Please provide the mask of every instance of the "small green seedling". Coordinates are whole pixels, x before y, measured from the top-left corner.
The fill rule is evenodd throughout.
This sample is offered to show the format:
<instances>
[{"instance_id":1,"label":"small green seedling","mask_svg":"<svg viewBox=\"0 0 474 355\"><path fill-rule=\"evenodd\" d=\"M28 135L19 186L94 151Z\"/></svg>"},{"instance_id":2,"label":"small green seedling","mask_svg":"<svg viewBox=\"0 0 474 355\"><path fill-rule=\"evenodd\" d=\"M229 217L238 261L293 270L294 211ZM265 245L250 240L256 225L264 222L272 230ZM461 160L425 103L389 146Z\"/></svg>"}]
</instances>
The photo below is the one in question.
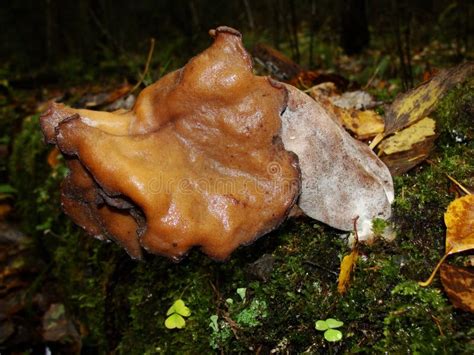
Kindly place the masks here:
<instances>
[{"instance_id":1,"label":"small green seedling","mask_svg":"<svg viewBox=\"0 0 474 355\"><path fill-rule=\"evenodd\" d=\"M331 318L329 318L325 320L318 320L315 324L315 328L320 331L324 331L324 337L327 341L332 342L336 342L341 340L343 336L342 332L334 328L338 328L341 327L344 323L335 319Z\"/></svg>"},{"instance_id":2,"label":"small green seedling","mask_svg":"<svg viewBox=\"0 0 474 355\"><path fill-rule=\"evenodd\" d=\"M179 299L178 298L168 310L166 314L169 317L165 320L165 324L166 328L171 329L176 329L174 328L180 329L184 328L186 323L184 317L190 317L191 313L190 309L186 306L183 300Z\"/></svg>"},{"instance_id":3,"label":"small green seedling","mask_svg":"<svg viewBox=\"0 0 474 355\"><path fill-rule=\"evenodd\" d=\"M213 315L209 317L211 321L209 325L214 332L218 332L219 330L218 321L218 317L217 315Z\"/></svg>"},{"instance_id":4,"label":"small green seedling","mask_svg":"<svg viewBox=\"0 0 474 355\"><path fill-rule=\"evenodd\" d=\"M240 296L242 301L245 302L246 294L246 290L248 289L244 288L237 288L236 293Z\"/></svg>"}]
</instances>

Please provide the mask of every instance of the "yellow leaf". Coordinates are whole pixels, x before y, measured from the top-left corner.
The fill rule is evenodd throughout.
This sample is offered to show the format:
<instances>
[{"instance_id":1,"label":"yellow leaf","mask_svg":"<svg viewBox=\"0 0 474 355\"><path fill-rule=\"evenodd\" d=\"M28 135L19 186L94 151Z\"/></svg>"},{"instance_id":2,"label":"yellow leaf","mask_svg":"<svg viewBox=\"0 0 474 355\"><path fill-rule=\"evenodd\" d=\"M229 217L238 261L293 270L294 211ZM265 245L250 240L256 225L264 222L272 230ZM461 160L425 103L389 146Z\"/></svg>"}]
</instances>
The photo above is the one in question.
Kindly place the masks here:
<instances>
[{"instance_id":1,"label":"yellow leaf","mask_svg":"<svg viewBox=\"0 0 474 355\"><path fill-rule=\"evenodd\" d=\"M382 117L372 110L359 111L354 109L349 110L339 109L344 112L341 116L344 127L355 134L358 139L367 139L375 136L378 134L383 132L384 128L384 123Z\"/></svg>"},{"instance_id":2,"label":"yellow leaf","mask_svg":"<svg viewBox=\"0 0 474 355\"><path fill-rule=\"evenodd\" d=\"M471 249L474 249L474 195L466 195L453 201L452 201L448 207L444 217L447 229L446 240L446 253L451 254L460 252Z\"/></svg>"},{"instance_id":3,"label":"yellow leaf","mask_svg":"<svg viewBox=\"0 0 474 355\"><path fill-rule=\"evenodd\" d=\"M436 273L448 255L472 249L474 249L474 195L470 194L452 201L448 207L444 217L447 229L446 238L446 249L445 254L439 262L430 276L427 281L419 282L420 286L428 286L432 281Z\"/></svg>"},{"instance_id":4,"label":"yellow leaf","mask_svg":"<svg viewBox=\"0 0 474 355\"><path fill-rule=\"evenodd\" d=\"M352 108L348 109L342 108L335 105L328 99L323 97L318 97L317 100L328 112L332 113L332 118L338 122L351 132L355 134L356 138L361 139L361 140L370 138L382 133L384 130L384 122L382 117L372 110L360 111Z\"/></svg>"},{"instance_id":5,"label":"yellow leaf","mask_svg":"<svg viewBox=\"0 0 474 355\"><path fill-rule=\"evenodd\" d=\"M433 110L437 103L447 90L474 74L474 62L469 62L457 66L451 69L442 71L433 77L428 81L423 83L416 88L404 94L398 96L397 98L389 108L385 116L385 136L398 131L410 125L427 116Z\"/></svg>"},{"instance_id":6,"label":"yellow leaf","mask_svg":"<svg viewBox=\"0 0 474 355\"><path fill-rule=\"evenodd\" d=\"M343 295L347 290L351 277L352 271L354 270L358 257L358 251L355 247L350 254L345 256L342 261L338 281L338 292Z\"/></svg>"},{"instance_id":7,"label":"yellow leaf","mask_svg":"<svg viewBox=\"0 0 474 355\"><path fill-rule=\"evenodd\" d=\"M423 141L428 137L435 135L435 121L428 117L427 117L422 120L386 139L379 145L379 154L384 153L388 155L409 150L416 144Z\"/></svg>"}]
</instances>

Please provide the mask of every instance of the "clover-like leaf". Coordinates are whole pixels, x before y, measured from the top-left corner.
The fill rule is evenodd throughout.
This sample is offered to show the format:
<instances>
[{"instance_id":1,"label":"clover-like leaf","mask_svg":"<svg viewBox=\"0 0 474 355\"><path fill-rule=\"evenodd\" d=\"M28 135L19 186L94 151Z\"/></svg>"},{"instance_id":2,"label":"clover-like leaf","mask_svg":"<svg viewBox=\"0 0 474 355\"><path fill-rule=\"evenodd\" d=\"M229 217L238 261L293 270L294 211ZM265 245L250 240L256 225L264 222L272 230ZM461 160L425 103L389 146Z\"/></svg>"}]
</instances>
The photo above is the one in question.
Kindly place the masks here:
<instances>
[{"instance_id":1,"label":"clover-like leaf","mask_svg":"<svg viewBox=\"0 0 474 355\"><path fill-rule=\"evenodd\" d=\"M327 320L326 318L326 323L329 328L337 328L341 327L344 323L343 322L332 318L328 318Z\"/></svg>"},{"instance_id":2,"label":"clover-like leaf","mask_svg":"<svg viewBox=\"0 0 474 355\"><path fill-rule=\"evenodd\" d=\"M341 340L343 336L341 331L340 331L336 329L329 329L325 331L324 336L325 339L330 342L336 342Z\"/></svg>"},{"instance_id":3,"label":"clover-like leaf","mask_svg":"<svg viewBox=\"0 0 474 355\"><path fill-rule=\"evenodd\" d=\"M172 313L176 313L184 317L189 317L191 313L190 309L186 306L183 300L179 299L178 298L168 310L166 315L168 316L174 314Z\"/></svg>"},{"instance_id":4,"label":"clover-like leaf","mask_svg":"<svg viewBox=\"0 0 474 355\"><path fill-rule=\"evenodd\" d=\"M329 327L326 321L322 320L318 320L317 322L316 320L315 326L316 330L323 331L324 331L330 328Z\"/></svg>"},{"instance_id":5,"label":"clover-like leaf","mask_svg":"<svg viewBox=\"0 0 474 355\"><path fill-rule=\"evenodd\" d=\"M174 328L180 329L184 328L186 323L184 318L180 315L176 313L172 313L165 321L165 327L169 329L176 329Z\"/></svg>"}]
</instances>

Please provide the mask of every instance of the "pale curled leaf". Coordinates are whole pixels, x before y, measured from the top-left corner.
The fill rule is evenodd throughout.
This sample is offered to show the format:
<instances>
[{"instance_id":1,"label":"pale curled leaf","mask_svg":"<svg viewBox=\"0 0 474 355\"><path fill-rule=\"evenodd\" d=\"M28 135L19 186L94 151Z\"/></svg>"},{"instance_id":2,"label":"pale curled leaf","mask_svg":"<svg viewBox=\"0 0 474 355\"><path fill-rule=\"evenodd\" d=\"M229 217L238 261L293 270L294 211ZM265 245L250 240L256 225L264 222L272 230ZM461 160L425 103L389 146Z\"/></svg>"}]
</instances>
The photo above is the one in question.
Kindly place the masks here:
<instances>
[{"instance_id":1,"label":"pale curled leaf","mask_svg":"<svg viewBox=\"0 0 474 355\"><path fill-rule=\"evenodd\" d=\"M442 71L428 81L423 83L416 88L406 93L399 95L389 108L385 116L385 130L384 135L386 136L402 129L410 125L427 116L434 108L445 92L458 83L473 75L474 73L474 62L468 62L457 66L451 69Z\"/></svg>"},{"instance_id":2,"label":"pale curled leaf","mask_svg":"<svg viewBox=\"0 0 474 355\"><path fill-rule=\"evenodd\" d=\"M414 145L423 141L429 137L435 135L435 128L436 124L434 120L428 117L426 117L420 121L389 137L383 141L379 146L379 154L383 153L389 155L410 150Z\"/></svg>"},{"instance_id":3,"label":"pale curled leaf","mask_svg":"<svg viewBox=\"0 0 474 355\"><path fill-rule=\"evenodd\" d=\"M375 102L372 96L368 93L364 91L359 90L359 91L346 92L341 95L332 97L330 99L333 104L341 108L348 109L354 109L359 110L364 109L368 107L373 107Z\"/></svg>"},{"instance_id":4,"label":"pale curled leaf","mask_svg":"<svg viewBox=\"0 0 474 355\"><path fill-rule=\"evenodd\" d=\"M302 190L299 199L299 206L308 216L342 230L353 230L353 219L360 216L359 225L364 226L375 217L387 219L391 216L391 203L394 197L392 178L387 168L365 144L354 139L338 124L334 120L331 113L326 106L293 87L287 85L288 93L288 106L282 117L282 140L286 149L298 155L302 182ZM367 239L367 235L358 235L362 240Z\"/></svg>"}]
</instances>

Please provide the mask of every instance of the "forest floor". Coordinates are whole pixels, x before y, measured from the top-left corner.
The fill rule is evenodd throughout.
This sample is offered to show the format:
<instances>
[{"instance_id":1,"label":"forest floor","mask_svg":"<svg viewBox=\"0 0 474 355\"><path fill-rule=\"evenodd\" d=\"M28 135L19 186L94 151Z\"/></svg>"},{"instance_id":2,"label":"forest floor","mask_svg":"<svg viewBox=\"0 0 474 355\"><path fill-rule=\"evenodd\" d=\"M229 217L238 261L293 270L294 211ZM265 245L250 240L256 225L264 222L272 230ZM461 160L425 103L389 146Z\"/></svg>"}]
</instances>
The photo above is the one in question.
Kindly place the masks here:
<instances>
[{"instance_id":1,"label":"forest floor","mask_svg":"<svg viewBox=\"0 0 474 355\"><path fill-rule=\"evenodd\" d=\"M75 106L108 107L120 98L120 105L127 105L127 95L134 85L125 83L121 69L105 80L97 73L86 75L66 67L59 77L70 79L54 84L29 83L15 78L0 82L1 121L0 154L1 162L0 237L0 352L43 353L45 348L67 352L101 353L108 352L142 354L165 353L345 353L364 352L433 354L438 353L474 354L474 315L451 305L438 276L430 287L422 287L417 283L426 279L445 252L445 226L443 217L449 204L462 193L447 174L468 188L474 186L474 82L472 78L452 89L438 104L432 116L437 122L437 139L428 159L394 179L395 193L392 218L388 223L396 236L391 242L378 237L371 245L359 244L359 256L347 291L343 296L337 290L341 261L351 250L343 233L307 217L294 218L253 244L239 249L224 263L214 262L195 249L178 265L160 256L147 255L144 262L133 261L119 246L88 237L60 211L59 186L67 171L62 160L44 143L39 126L39 115L52 98ZM319 64L330 74L336 72L388 104L403 88L402 80L395 75L397 61L378 51L368 51L357 57L348 57L322 48ZM414 56L413 75L417 83L432 71L449 65L426 60L450 52L440 44L435 44ZM167 310L180 298L191 311L183 329L166 329ZM342 340L329 342L314 324L329 317L341 321ZM451 256L448 263L472 271L472 256L467 252ZM146 71L142 81L143 87L174 67L167 62L157 69Z\"/></svg>"}]
</instances>

